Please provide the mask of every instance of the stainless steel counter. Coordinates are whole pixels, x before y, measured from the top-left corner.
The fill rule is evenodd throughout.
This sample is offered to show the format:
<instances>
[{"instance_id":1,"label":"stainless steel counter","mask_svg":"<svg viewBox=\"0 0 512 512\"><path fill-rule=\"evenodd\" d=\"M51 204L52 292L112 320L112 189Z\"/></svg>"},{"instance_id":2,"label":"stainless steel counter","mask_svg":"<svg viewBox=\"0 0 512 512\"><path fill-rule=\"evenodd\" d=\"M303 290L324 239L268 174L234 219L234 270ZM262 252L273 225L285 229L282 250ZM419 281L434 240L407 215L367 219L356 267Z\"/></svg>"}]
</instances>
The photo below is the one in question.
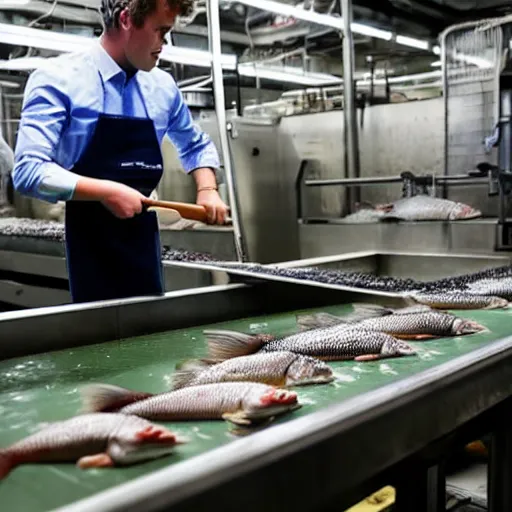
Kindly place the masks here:
<instances>
[{"instance_id":1,"label":"stainless steel counter","mask_svg":"<svg viewBox=\"0 0 512 512\"><path fill-rule=\"evenodd\" d=\"M510 440L510 422L503 422L503 410L509 410L512 393L512 337L505 337L415 375L261 431L97 494L59 510L63 512L101 511L199 511L212 507L228 511L292 510L302 512L343 509L383 482L392 483L398 487L397 511L411 510L410 495L415 495L415 512L444 510L435 505L444 494L442 486L432 493L427 490L432 469L438 468L437 461L456 443L480 430L496 430L494 453L508 453L505 448ZM359 302L362 297L358 293L264 281L256 286L232 285L169 293L160 299L134 299L58 307L0 314L1 359L34 354L123 338L250 316L346 302ZM506 511L511 498L510 482L500 479L511 463L510 457L501 457L498 464L491 465L491 504L499 497L499 508L491 506L490 512Z\"/></svg>"}]
</instances>

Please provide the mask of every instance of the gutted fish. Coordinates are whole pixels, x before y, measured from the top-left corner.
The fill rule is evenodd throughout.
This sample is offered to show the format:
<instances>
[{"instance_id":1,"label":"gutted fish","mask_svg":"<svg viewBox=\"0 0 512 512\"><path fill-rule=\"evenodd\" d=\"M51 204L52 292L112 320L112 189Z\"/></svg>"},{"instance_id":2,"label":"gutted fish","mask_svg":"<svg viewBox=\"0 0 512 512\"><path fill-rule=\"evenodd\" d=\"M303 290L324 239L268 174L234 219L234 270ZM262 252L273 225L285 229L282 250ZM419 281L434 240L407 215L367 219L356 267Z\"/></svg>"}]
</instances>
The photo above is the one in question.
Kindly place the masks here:
<instances>
[{"instance_id":1,"label":"gutted fish","mask_svg":"<svg viewBox=\"0 0 512 512\"><path fill-rule=\"evenodd\" d=\"M172 452L176 444L185 442L165 427L157 426L144 419L123 414L103 413L82 415L48 425L43 429L7 447L0 450L0 479L4 478L14 467L23 464L50 462L76 462L80 468L85 468L127 465L163 456Z\"/></svg>"},{"instance_id":2,"label":"gutted fish","mask_svg":"<svg viewBox=\"0 0 512 512\"><path fill-rule=\"evenodd\" d=\"M211 358L224 360L257 352L288 351L329 361L354 359L358 361L370 360L410 355L415 355L415 351L410 345L387 334L363 329L357 327L340 325L323 329L319 329L303 332L265 343L255 336L233 331L219 330L204 330Z\"/></svg>"},{"instance_id":3,"label":"gutted fish","mask_svg":"<svg viewBox=\"0 0 512 512\"><path fill-rule=\"evenodd\" d=\"M314 358L300 355L290 352L272 352L239 357L218 363L214 361L202 360L188 362L181 366L173 376L173 388L177 389L189 386L222 382L241 382L246 381L259 382L275 386L286 386L327 383L334 380L332 369L324 362Z\"/></svg>"},{"instance_id":4,"label":"gutted fish","mask_svg":"<svg viewBox=\"0 0 512 512\"><path fill-rule=\"evenodd\" d=\"M508 301L512 300L512 277L504 277L495 279L491 278L487 279L482 279L468 284L466 292L471 294L500 297Z\"/></svg>"},{"instance_id":5,"label":"gutted fish","mask_svg":"<svg viewBox=\"0 0 512 512\"><path fill-rule=\"evenodd\" d=\"M357 323L357 327L387 333L399 338L420 340L443 336L455 336L472 334L482 331L486 328L476 322L433 310L426 312L410 313L406 314L402 312L379 318L366 319ZM335 325L336 320L343 320L335 316L324 313L320 313L297 318L297 323L301 326L305 324L310 328L322 328L328 325Z\"/></svg>"},{"instance_id":6,"label":"gutted fish","mask_svg":"<svg viewBox=\"0 0 512 512\"><path fill-rule=\"evenodd\" d=\"M419 293L407 295L406 299L420 304L427 305L436 309L495 309L508 307L508 301L500 297L479 295L472 294L465 292L441 292L439 293L427 294Z\"/></svg>"},{"instance_id":7,"label":"gutted fish","mask_svg":"<svg viewBox=\"0 0 512 512\"><path fill-rule=\"evenodd\" d=\"M481 217L481 211L463 203L448 200L427 195L416 195L416 196L400 199L391 203L376 206L376 210L386 213L381 219L394 219L408 221L435 220L460 220L471 219Z\"/></svg>"},{"instance_id":8,"label":"gutted fish","mask_svg":"<svg viewBox=\"0 0 512 512\"><path fill-rule=\"evenodd\" d=\"M162 421L211 420L223 419L239 425L249 425L255 422L266 420L301 407L296 393L264 384L251 382L223 382L187 387L165 393L157 394L139 401L140 393L120 387L102 384L93 384L82 389L85 412L98 412L115 409L118 403L134 402L119 409L119 413L138 416L149 420Z\"/></svg>"}]
</instances>

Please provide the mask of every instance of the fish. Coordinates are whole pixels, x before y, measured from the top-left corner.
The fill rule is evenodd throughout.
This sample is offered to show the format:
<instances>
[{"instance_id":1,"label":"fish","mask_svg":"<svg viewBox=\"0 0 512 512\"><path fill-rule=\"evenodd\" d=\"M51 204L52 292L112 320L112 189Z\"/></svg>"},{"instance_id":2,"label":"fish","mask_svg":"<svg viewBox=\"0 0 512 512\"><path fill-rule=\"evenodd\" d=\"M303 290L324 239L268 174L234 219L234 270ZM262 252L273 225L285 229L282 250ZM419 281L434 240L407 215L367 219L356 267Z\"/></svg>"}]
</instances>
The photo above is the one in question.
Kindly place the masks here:
<instances>
[{"instance_id":1,"label":"fish","mask_svg":"<svg viewBox=\"0 0 512 512\"><path fill-rule=\"evenodd\" d=\"M512 300L512 277L504 277L496 279L491 278L487 279L482 279L468 284L467 287L466 292L474 295L493 296L500 297L508 301Z\"/></svg>"},{"instance_id":2,"label":"fish","mask_svg":"<svg viewBox=\"0 0 512 512\"><path fill-rule=\"evenodd\" d=\"M436 309L500 309L508 307L508 301L500 297L471 294L464 292L442 292L438 293L427 294L419 293L403 295L406 300L429 306Z\"/></svg>"},{"instance_id":3,"label":"fish","mask_svg":"<svg viewBox=\"0 0 512 512\"><path fill-rule=\"evenodd\" d=\"M484 331L485 327L471 320L465 319L446 313L431 310L427 312L411 313L407 314L403 313L393 314L379 318L372 318L361 321L356 324L358 327L387 333L402 339L424 340L442 336L456 336L473 334ZM315 325L315 317L317 329L331 324L340 318L324 313L320 313L305 319L300 317L296 320L299 325L305 321L310 326Z\"/></svg>"},{"instance_id":4,"label":"fish","mask_svg":"<svg viewBox=\"0 0 512 512\"><path fill-rule=\"evenodd\" d=\"M417 353L410 345L387 334L354 327L341 325L299 333L266 342L255 336L239 332L226 330L204 330L210 357L220 360L224 360L258 352L288 351L328 361L354 360L362 361L411 355Z\"/></svg>"},{"instance_id":5,"label":"fish","mask_svg":"<svg viewBox=\"0 0 512 512\"><path fill-rule=\"evenodd\" d=\"M469 205L462 203L423 194L400 199L391 203L376 205L374 210L385 213L380 220L424 221L422 220L452 220L450 221L473 219L483 216L481 211Z\"/></svg>"},{"instance_id":6,"label":"fish","mask_svg":"<svg viewBox=\"0 0 512 512\"><path fill-rule=\"evenodd\" d=\"M83 469L101 467L124 466L164 456L173 452L177 444L181 444L188 441L165 428L138 417L113 413L93 413L81 415L49 424L37 432L5 448L0 449L0 480L6 477L13 468L22 464L53 462L76 462L77 466Z\"/></svg>"},{"instance_id":7,"label":"fish","mask_svg":"<svg viewBox=\"0 0 512 512\"><path fill-rule=\"evenodd\" d=\"M355 207L356 211L340 219L340 222L345 223L362 224L375 223L379 222L381 218L385 216L385 212L380 211L375 209L373 205L366 203L358 203Z\"/></svg>"},{"instance_id":8,"label":"fish","mask_svg":"<svg viewBox=\"0 0 512 512\"><path fill-rule=\"evenodd\" d=\"M324 312L308 314L297 315L297 324L302 331L306 330L330 327L343 324L356 324L361 325L361 322L373 318L378 318L393 315L401 315L430 312L435 311L428 306L419 304L411 306L396 309L379 305L363 304L353 304L353 312L340 316Z\"/></svg>"},{"instance_id":9,"label":"fish","mask_svg":"<svg viewBox=\"0 0 512 512\"><path fill-rule=\"evenodd\" d=\"M269 420L277 416L302 407L295 392L260 383L250 382L221 382L187 387L154 395L149 398L140 399L140 392L107 384L91 384L81 389L81 393L84 412L100 412L116 409L118 413L136 416L155 421L224 420L240 425L248 425ZM115 404L131 402L129 404L117 409Z\"/></svg>"},{"instance_id":10,"label":"fish","mask_svg":"<svg viewBox=\"0 0 512 512\"><path fill-rule=\"evenodd\" d=\"M213 360L201 360L186 362L173 375L173 389L178 389L190 386L220 382L239 382L246 381L259 382L280 387L299 385L328 383L334 380L332 369L324 362L314 358L283 351L283 352L262 353L253 355L239 357L221 362Z\"/></svg>"}]
</instances>

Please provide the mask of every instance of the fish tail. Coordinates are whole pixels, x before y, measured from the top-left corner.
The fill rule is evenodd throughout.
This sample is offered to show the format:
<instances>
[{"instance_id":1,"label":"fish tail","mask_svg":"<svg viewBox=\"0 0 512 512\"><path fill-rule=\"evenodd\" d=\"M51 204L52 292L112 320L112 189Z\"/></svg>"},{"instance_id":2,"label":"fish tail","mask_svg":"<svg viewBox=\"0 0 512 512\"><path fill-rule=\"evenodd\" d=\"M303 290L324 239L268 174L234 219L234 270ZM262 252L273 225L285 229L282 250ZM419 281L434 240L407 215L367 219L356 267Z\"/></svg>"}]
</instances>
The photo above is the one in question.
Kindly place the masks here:
<instances>
[{"instance_id":1,"label":"fish tail","mask_svg":"<svg viewBox=\"0 0 512 512\"><path fill-rule=\"evenodd\" d=\"M83 407L82 411L85 413L98 412L109 412L118 410L127 405L154 396L150 393L140 392L131 390L117 386L106 384L93 384L83 387L80 392L82 399Z\"/></svg>"},{"instance_id":2,"label":"fish tail","mask_svg":"<svg viewBox=\"0 0 512 512\"><path fill-rule=\"evenodd\" d=\"M298 326L300 330L305 331L313 329L330 327L341 324L346 323L344 318L339 317L328 313L314 313L312 314L297 315L296 321Z\"/></svg>"},{"instance_id":3,"label":"fish tail","mask_svg":"<svg viewBox=\"0 0 512 512\"><path fill-rule=\"evenodd\" d=\"M205 330L204 333L208 347L210 357L216 360L223 361L231 358L248 355L257 352L265 342L264 336L256 335L250 335L234 331L222 330Z\"/></svg>"},{"instance_id":4,"label":"fish tail","mask_svg":"<svg viewBox=\"0 0 512 512\"><path fill-rule=\"evenodd\" d=\"M4 479L8 475L15 465L13 457L6 451L0 451L0 480Z\"/></svg>"},{"instance_id":5,"label":"fish tail","mask_svg":"<svg viewBox=\"0 0 512 512\"><path fill-rule=\"evenodd\" d=\"M192 382L200 373L213 364L216 364L217 361L212 359L199 359L195 360L189 360L177 365L176 370L172 378L172 389L178 389L189 386Z\"/></svg>"}]
</instances>

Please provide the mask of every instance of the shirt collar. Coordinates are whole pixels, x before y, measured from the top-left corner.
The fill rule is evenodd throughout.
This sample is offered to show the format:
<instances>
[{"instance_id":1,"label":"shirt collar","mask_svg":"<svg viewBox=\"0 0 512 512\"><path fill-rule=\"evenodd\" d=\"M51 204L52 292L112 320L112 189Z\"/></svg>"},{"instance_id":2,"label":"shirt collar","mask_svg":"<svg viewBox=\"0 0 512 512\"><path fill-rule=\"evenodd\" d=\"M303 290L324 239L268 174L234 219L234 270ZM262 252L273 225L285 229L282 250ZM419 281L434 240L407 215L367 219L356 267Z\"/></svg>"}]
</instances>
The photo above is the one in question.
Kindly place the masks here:
<instances>
[{"instance_id":1,"label":"shirt collar","mask_svg":"<svg viewBox=\"0 0 512 512\"><path fill-rule=\"evenodd\" d=\"M98 40L93 46L92 55L104 82L107 82L113 78L119 75L123 76L124 80L126 80L126 74L122 68L116 63L101 45Z\"/></svg>"}]
</instances>

